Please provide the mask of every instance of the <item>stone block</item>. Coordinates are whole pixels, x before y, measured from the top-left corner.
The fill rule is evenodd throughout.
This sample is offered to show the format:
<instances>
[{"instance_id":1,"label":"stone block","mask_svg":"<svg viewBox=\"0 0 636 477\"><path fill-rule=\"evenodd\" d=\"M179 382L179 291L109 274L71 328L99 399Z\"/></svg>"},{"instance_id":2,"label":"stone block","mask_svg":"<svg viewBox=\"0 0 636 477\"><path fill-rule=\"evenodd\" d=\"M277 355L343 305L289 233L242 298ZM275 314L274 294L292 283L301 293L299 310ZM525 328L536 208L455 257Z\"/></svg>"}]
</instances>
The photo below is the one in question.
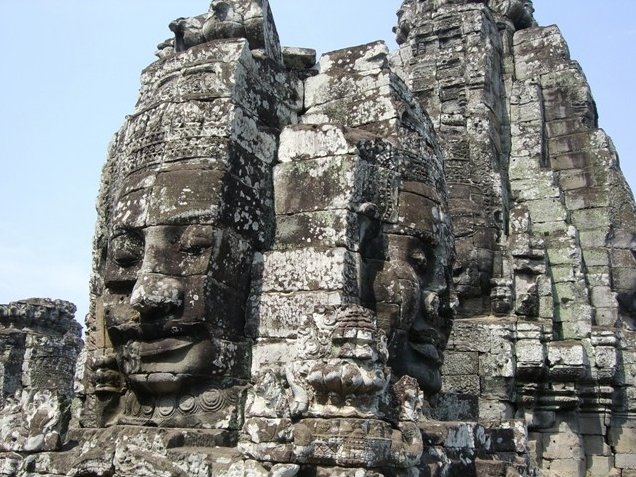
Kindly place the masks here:
<instances>
[{"instance_id":1,"label":"stone block","mask_svg":"<svg viewBox=\"0 0 636 477\"><path fill-rule=\"evenodd\" d=\"M536 170L540 170L544 149L544 145L541 124L539 121L525 124L514 123L511 127L514 132L511 147L511 161L510 166L511 178L518 179L522 179L527 178L530 171ZM528 112L524 111L525 108L520 110L520 115L522 120L524 114L536 114L534 110L539 108L535 106Z\"/></svg>"},{"instance_id":2,"label":"stone block","mask_svg":"<svg viewBox=\"0 0 636 477\"><path fill-rule=\"evenodd\" d=\"M610 262L609 259L609 254L608 250L603 248L592 249L584 248L583 253L584 263L588 266L608 267Z\"/></svg>"},{"instance_id":3,"label":"stone block","mask_svg":"<svg viewBox=\"0 0 636 477\"><path fill-rule=\"evenodd\" d=\"M443 376L442 385L442 393L454 393L475 395L476 396L480 394L480 379L478 374L473 374L469 375L459 375Z\"/></svg>"},{"instance_id":4,"label":"stone block","mask_svg":"<svg viewBox=\"0 0 636 477\"><path fill-rule=\"evenodd\" d=\"M447 351L444 356L444 364L442 368L442 373L444 376L465 375L475 375L479 374L479 360L477 352L457 352Z\"/></svg>"},{"instance_id":5,"label":"stone block","mask_svg":"<svg viewBox=\"0 0 636 477\"><path fill-rule=\"evenodd\" d=\"M622 421L617 419L612 421L609 433L609 443L617 454L630 454L635 453L636 445L636 426L633 421L621 422Z\"/></svg>"},{"instance_id":6,"label":"stone block","mask_svg":"<svg viewBox=\"0 0 636 477\"><path fill-rule=\"evenodd\" d=\"M589 337L591 333L591 321L584 319L583 320L573 321L565 321L560 323L560 334L563 338L567 340L574 339L583 339Z\"/></svg>"},{"instance_id":7,"label":"stone block","mask_svg":"<svg viewBox=\"0 0 636 477\"><path fill-rule=\"evenodd\" d=\"M436 233L440 215L439 205L426 197L421 195L408 192L400 192L399 197L398 226L404 228L416 231L424 231Z\"/></svg>"},{"instance_id":8,"label":"stone block","mask_svg":"<svg viewBox=\"0 0 636 477\"><path fill-rule=\"evenodd\" d=\"M300 330L305 330L316 321L315 311L327 307L335 307L347 304L356 303L357 299L339 292L312 291L314 292L302 292L288 293L276 292L262 293L250 296L247 308L246 333L249 337L278 338L297 338Z\"/></svg>"},{"instance_id":9,"label":"stone block","mask_svg":"<svg viewBox=\"0 0 636 477\"><path fill-rule=\"evenodd\" d=\"M617 307L618 303L616 299L616 295L610 287L604 287L598 286L592 288L591 293L591 299L592 305L596 308L608 308Z\"/></svg>"},{"instance_id":10,"label":"stone block","mask_svg":"<svg viewBox=\"0 0 636 477\"><path fill-rule=\"evenodd\" d=\"M571 215L572 223L580 230L589 230L598 229L610 226L610 208L598 207L596 208L582 209L571 211Z\"/></svg>"},{"instance_id":11,"label":"stone block","mask_svg":"<svg viewBox=\"0 0 636 477\"><path fill-rule=\"evenodd\" d=\"M534 340L525 339L517 342L515 348L515 353L518 367L534 367L536 366L540 367L544 364L546 356L546 350L543 344L538 339Z\"/></svg>"},{"instance_id":12,"label":"stone block","mask_svg":"<svg viewBox=\"0 0 636 477\"><path fill-rule=\"evenodd\" d=\"M579 231L579 236L580 244L583 249L592 248L599 248L606 247L608 242L608 230L604 228L603 229L585 230Z\"/></svg>"},{"instance_id":13,"label":"stone block","mask_svg":"<svg viewBox=\"0 0 636 477\"><path fill-rule=\"evenodd\" d=\"M545 125L548 136L553 138L560 136L569 135L573 133L580 132L589 128L589 125L584 122L581 117L576 117L572 118L554 119L545 123ZM554 90L550 92L554 95Z\"/></svg>"},{"instance_id":14,"label":"stone block","mask_svg":"<svg viewBox=\"0 0 636 477\"><path fill-rule=\"evenodd\" d=\"M503 420L513 419L514 415L514 406L509 402L494 399L490 399L479 397L479 417L480 421L489 421L500 422Z\"/></svg>"},{"instance_id":15,"label":"stone block","mask_svg":"<svg viewBox=\"0 0 636 477\"><path fill-rule=\"evenodd\" d=\"M354 205L372 200L373 195L369 190L365 190L370 172L368 165L354 156L335 156L326 158L312 159L303 161L282 163L276 166L274 172L275 202L275 210L277 215L281 215L326 210L354 208ZM297 186L302 183L302 187Z\"/></svg>"},{"instance_id":16,"label":"stone block","mask_svg":"<svg viewBox=\"0 0 636 477\"><path fill-rule=\"evenodd\" d=\"M324 248L345 247L352 251L358 251L360 243L360 223L358 214L347 209L335 209L323 211L298 213L291 215L282 215L277 217L274 250L285 250L312 247Z\"/></svg>"},{"instance_id":17,"label":"stone block","mask_svg":"<svg viewBox=\"0 0 636 477\"><path fill-rule=\"evenodd\" d=\"M477 352L484 353L490 351L490 332L486 326L478 321L468 320L456 320L453 326L447 347L447 350L467 352Z\"/></svg>"},{"instance_id":18,"label":"stone block","mask_svg":"<svg viewBox=\"0 0 636 477\"><path fill-rule=\"evenodd\" d=\"M593 178L589 172L578 170L566 170L559 173L559 184L566 193L570 191L579 191L582 189L596 186L600 186L600 184L596 184Z\"/></svg>"},{"instance_id":19,"label":"stone block","mask_svg":"<svg viewBox=\"0 0 636 477\"><path fill-rule=\"evenodd\" d=\"M606 416L600 413L596 414L590 413L586 413L580 415L578 419L580 432L584 435L590 435L605 436L607 428L606 423Z\"/></svg>"},{"instance_id":20,"label":"stone block","mask_svg":"<svg viewBox=\"0 0 636 477\"><path fill-rule=\"evenodd\" d=\"M346 137L345 132L342 127L329 124L318 124L314 125L294 125L285 127L281 133L278 154L278 160L283 163L301 160L340 156L354 155L356 151L354 145Z\"/></svg>"},{"instance_id":21,"label":"stone block","mask_svg":"<svg viewBox=\"0 0 636 477\"><path fill-rule=\"evenodd\" d=\"M432 411L433 418L443 421L475 421L479 419L479 407L478 396L469 394L451 393L447 393L441 392L436 397L436 405Z\"/></svg>"},{"instance_id":22,"label":"stone block","mask_svg":"<svg viewBox=\"0 0 636 477\"><path fill-rule=\"evenodd\" d=\"M526 413L525 420L528 427L530 429L536 430L541 429L549 429L553 427L556 421L556 416L554 411L544 411L536 410L531 413ZM542 434L532 433L530 435L534 435L536 440L538 436ZM540 440L543 438L539 437L538 439Z\"/></svg>"},{"instance_id":23,"label":"stone block","mask_svg":"<svg viewBox=\"0 0 636 477\"><path fill-rule=\"evenodd\" d=\"M583 281L575 282L571 281L563 282L559 282L555 280L556 282L554 286L554 297L556 302L560 304L561 307L566 307L572 303L588 303L588 291L584 282Z\"/></svg>"},{"instance_id":24,"label":"stone block","mask_svg":"<svg viewBox=\"0 0 636 477\"><path fill-rule=\"evenodd\" d=\"M381 41L377 41L368 44L336 50L323 54L320 59L320 69L321 73L330 73L336 71L366 73L376 71L386 65L388 55L389 51L385 43Z\"/></svg>"},{"instance_id":25,"label":"stone block","mask_svg":"<svg viewBox=\"0 0 636 477\"><path fill-rule=\"evenodd\" d=\"M584 458L583 444L579 436L574 433L559 431L560 432L544 434L543 439L543 459L555 460L578 461Z\"/></svg>"},{"instance_id":26,"label":"stone block","mask_svg":"<svg viewBox=\"0 0 636 477\"><path fill-rule=\"evenodd\" d=\"M316 63L316 50L307 48L291 47L282 47L282 51L284 62L286 67L292 69L305 69L313 67Z\"/></svg>"},{"instance_id":27,"label":"stone block","mask_svg":"<svg viewBox=\"0 0 636 477\"><path fill-rule=\"evenodd\" d=\"M279 366L283 367L291 363L298 361L300 353L299 346L295 339L278 339L267 338L263 339L258 339L253 346L252 351L252 369L262 369Z\"/></svg>"},{"instance_id":28,"label":"stone block","mask_svg":"<svg viewBox=\"0 0 636 477\"><path fill-rule=\"evenodd\" d=\"M583 278L578 266L573 264L553 264L550 268L552 279L555 283L574 282Z\"/></svg>"},{"instance_id":29,"label":"stone block","mask_svg":"<svg viewBox=\"0 0 636 477\"><path fill-rule=\"evenodd\" d=\"M597 207L602 208L606 208L610 206L609 193L606 188L600 187L591 187L572 190L566 190L565 195L566 205L569 210L573 211Z\"/></svg>"},{"instance_id":30,"label":"stone block","mask_svg":"<svg viewBox=\"0 0 636 477\"><path fill-rule=\"evenodd\" d=\"M504 462L496 460L485 460L477 458L475 461L475 469L476 475L481 476L498 477L502 477L506 475L507 464Z\"/></svg>"},{"instance_id":31,"label":"stone block","mask_svg":"<svg viewBox=\"0 0 636 477\"><path fill-rule=\"evenodd\" d=\"M392 86L383 86L376 89L367 91L359 97L348 97L337 98L308 110L301 118L302 124L317 124L332 121L354 128L364 126L368 130L369 123L378 123L399 118L398 107L401 100ZM380 133L380 131L374 130L370 132Z\"/></svg>"},{"instance_id":32,"label":"stone block","mask_svg":"<svg viewBox=\"0 0 636 477\"><path fill-rule=\"evenodd\" d=\"M450 449L474 449L475 447L474 425L469 423L456 423L449 427L448 434L444 442L444 447Z\"/></svg>"},{"instance_id":33,"label":"stone block","mask_svg":"<svg viewBox=\"0 0 636 477\"><path fill-rule=\"evenodd\" d=\"M547 343L548 361L550 364L549 376L553 379L568 381L575 381L582 377L588 364L588 358L585 349L579 341L560 341L556 342Z\"/></svg>"},{"instance_id":34,"label":"stone block","mask_svg":"<svg viewBox=\"0 0 636 477\"><path fill-rule=\"evenodd\" d=\"M263 257L263 265L261 292L330 291L338 291L350 296L357 296L359 289L358 282L360 274L360 256L356 252L351 252L344 248L337 248L322 250L310 248L280 252L274 251L266 253Z\"/></svg>"},{"instance_id":35,"label":"stone block","mask_svg":"<svg viewBox=\"0 0 636 477\"><path fill-rule=\"evenodd\" d=\"M568 214L561 200L556 198L552 198L548 199L540 199L528 201L527 205L531 213L533 224L540 223L547 223L567 220Z\"/></svg>"},{"instance_id":36,"label":"stone block","mask_svg":"<svg viewBox=\"0 0 636 477\"><path fill-rule=\"evenodd\" d=\"M580 169L584 169L589 160L587 156L583 155L578 155L578 153L594 149L593 140L594 138L593 131L586 130L584 131L576 132L566 135L551 138L548 143L551 159L551 165L554 170L567 169L573 168Z\"/></svg>"},{"instance_id":37,"label":"stone block","mask_svg":"<svg viewBox=\"0 0 636 477\"><path fill-rule=\"evenodd\" d=\"M614 456L594 455L589 455L586 457L587 463L587 476L617 476L617 474L612 474L615 469L615 461Z\"/></svg>"},{"instance_id":38,"label":"stone block","mask_svg":"<svg viewBox=\"0 0 636 477\"><path fill-rule=\"evenodd\" d=\"M379 68L362 73L354 72L344 72L338 68L333 68L328 72L322 71L318 75L308 78L305 82L305 99L304 106L306 110L328 103L334 99L347 97L356 98L363 97L368 91L390 86L392 82L392 79L388 69L383 70ZM322 64L325 57L323 57L320 62Z\"/></svg>"},{"instance_id":39,"label":"stone block","mask_svg":"<svg viewBox=\"0 0 636 477\"><path fill-rule=\"evenodd\" d=\"M618 356L618 350L613 346L594 346L593 350L594 356L595 366L598 368L612 369L613 371L617 367L619 363Z\"/></svg>"},{"instance_id":40,"label":"stone block","mask_svg":"<svg viewBox=\"0 0 636 477\"><path fill-rule=\"evenodd\" d=\"M547 248L547 253L550 265L552 266L561 265L577 267L580 262L580 250L574 242L565 242L563 243L551 243Z\"/></svg>"},{"instance_id":41,"label":"stone block","mask_svg":"<svg viewBox=\"0 0 636 477\"><path fill-rule=\"evenodd\" d=\"M490 352L480 356L480 371L484 376L499 377L513 377L515 372L514 365L514 353L511 344L501 341L495 344Z\"/></svg>"},{"instance_id":42,"label":"stone block","mask_svg":"<svg viewBox=\"0 0 636 477\"><path fill-rule=\"evenodd\" d=\"M422 434L424 444L430 446L439 446L447 439L449 431L453 424L446 422L431 420L419 420L418 426Z\"/></svg>"},{"instance_id":43,"label":"stone block","mask_svg":"<svg viewBox=\"0 0 636 477\"><path fill-rule=\"evenodd\" d=\"M514 39L515 65L515 72L517 80L524 80L539 77L544 74L563 67L569 59L569 51L566 43L556 26L541 28L532 28L518 31L515 35ZM521 31L525 34L520 35Z\"/></svg>"},{"instance_id":44,"label":"stone block","mask_svg":"<svg viewBox=\"0 0 636 477\"><path fill-rule=\"evenodd\" d=\"M555 322L564 323L588 323L590 328L592 323L593 310L591 306L587 304L578 302L570 302L566 304L556 304ZM585 335L579 337L588 337L592 329L585 331Z\"/></svg>"},{"instance_id":45,"label":"stone block","mask_svg":"<svg viewBox=\"0 0 636 477\"><path fill-rule=\"evenodd\" d=\"M552 186L552 180L553 172L548 172L538 171L533 174L533 178L511 178L510 186L513 196L518 202L523 203L530 201L548 198L559 198L561 193L558 187ZM540 179L549 179L549 181L544 181ZM519 159L513 159L514 163Z\"/></svg>"},{"instance_id":46,"label":"stone block","mask_svg":"<svg viewBox=\"0 0 636 477\"><path fill-rule=\"evenodd\" d=\"M568 62L541 76L541 82L544 101L545 118L549 122L567 119L577 119L588 126L588 130L596 127L597 118L595 104L585 77L579 65L573 62Z\"/></svg>"},{"instance_id":47,"label":"stone block","mask_svg":"<svg viewBox=\"0 0 636 477\"><path fill-rule=\"evenodd\" d=\"M611 308L597 308L595 311L595 324L601 326L614 327L619 319L618 314L618 310L615 306Z\"/></svg>"},{"instance_id":48,"label":"stone block","mask_svg":"<svg viewBox=\"0 0 636 477\"><path fill-rule=\"evenodd\" d=\"M583 437L584 449L586 456L612 456L612 450L609 445L605 441L605 437L601 435L584 435Z\"/></svg>"},{"instance_id":49,"label":"stone block","mask_svg":"<svg viewBox=\"0 0 636 477\"><path fill-rule=\"evenodd\" d=\"M627 469L636 470L636 453L633 453L633 448L631 453L617 453L615 456L615 467L622 469Z\"/></svg>"},{"instance_id":50,"label":"stone block","mask_svg":"<svg viewBox=\"0 0 636 477\"><path fill-rule=\"evenodd\" d=\"M585 461L582 459L565 458L561 459L555 459L549 462L549 473L548 475L568 477L579 477L585 475ZM545 466L545 460L543 465Z\"/></svg>"},{"instance_id":51,"label":"stone block","mask_svg":"<svg viewBox=\"0 0 636 477\"><path fill-rule=\"evenodd\" d=\"M590 153L586 151L581 151L580 150L567 152L561 151L561 153L550 157L550 165L553 171L567 171L572 169L577 170L584 170L590 161Z\"/></svg>"},{"instance_id":52,"label":"stone block","mask_svg":"<svg viewBox=\"0 0 636 477\"><path fill-rule=\"evenodd\" d=\"M489 375L483 375L480 377L481 385L481 392L480 396L489 399L495 399L505 401L510 401L513 399L515 382L512 378L491 376Z\"/></svg>"},{"instance_id":53,"label":"stone block","mask_svg":"<svg viewBox=\"0 0 636 477\"><path fill-rule=\"evenodd\" d=\"M608 250L611 257L611 261L614 267L619 268L630 268L634 260L634 255L631 248L617 248L619 247ZM616 245L616 238L613 243Z\"/></svg>"}]
</instances>

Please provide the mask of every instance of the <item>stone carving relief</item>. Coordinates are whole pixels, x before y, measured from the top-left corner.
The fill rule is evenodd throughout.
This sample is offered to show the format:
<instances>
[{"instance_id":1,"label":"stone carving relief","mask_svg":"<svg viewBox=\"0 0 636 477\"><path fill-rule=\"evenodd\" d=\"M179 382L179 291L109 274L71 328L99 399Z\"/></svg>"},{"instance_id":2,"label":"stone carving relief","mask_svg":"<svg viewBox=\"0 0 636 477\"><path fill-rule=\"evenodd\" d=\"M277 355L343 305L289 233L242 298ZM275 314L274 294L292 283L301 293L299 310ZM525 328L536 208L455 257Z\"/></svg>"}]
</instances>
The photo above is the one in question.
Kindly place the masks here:
<instances>
[{"instance_id":1,"label":"stone carving relief","mask_svg":"<svg viewBox=\"0 0 636 477\"><path fill-rule=\"evenodd\" d=\"M236 405L248 375L248 349L242 337L244 305L253 246L249 239L223 221L223 190L229 187L229 174L199 164L182 161L161 170L142 170L124 180L120 190L111 192L115 196L104 276L105 290L101 300L108 334L114 347L115 361L128 386L124 423L167 425L174 427L195 427L226 419L214 415Z\"/></svg>"},{"instance_id":2,"label":"stone carving relief","mask_svg":"<svg viewBox=\"0 0 636 477\"><path fill-rule=\"evenodd\" d=\"M0 452L27 452L52 451L60 449L71 418L70 408L73 395L73 378L77 359L81 349L81 326L73 319L76 309L73 304L59 300L28 299L0 306Z\"/></svg>"},{"instance_id":3,"label":"stone carving relief","mask_svg":"<svg viewBox=\"0 0 636 477\"><path fill-rule=\"evenodd\" d=\"M282 60L281 50L268 0L236 0L230 1L212 0L207 14L194 17L179 18L170 23L169 27L175 36L173 40L169 40L159 45L159 56L171 55L172 51L181 52L198 45L218 39L247 38L251 50L262 50L273 59Z\"/></svg>"},{"instance_id":4,"label":"stone carving relief","mask_svg":"<svg viewBox=\"0 0 636 477\"><path fill-rule=\"evenodd\" d=\"M405 0L398 13L396 52L377 42L323 54L317 65L315 50L281 47L267 0L213 0L207 13L170 23L174 38L159 46L158 60L143 71L140 100L112 143L102 178L85 349L79 362L73 402L71 380L80 339L71 304L33 300L0 307L0 476L45 476L394 477L464 475L573 477L635 474L634 437L636 338L634 326L636 208L608 137L597 128L596 110L586 81L555 27L536 27L531 0Z\"/></svg>"},{"instance_id":5,"label":"stone carving relief","mask_svg":"<svg viewBox=\"0 0 636 477\"><path fill-rule=\"evenodd\" d=\"M535 10L533 4L532 0L491 0L489 4L493 10L509 19L514 25L515 29L521 29L536 26L536 23L533 16Z\"/></svg>"},{"instance_id":6,"label":"stone carving relief","mask_svg":"<svg viewBox=\"0 0 636 477\"><path fill-rule=\"evenodd\" d=\"M143 74L141 100L113 143L103 182L94 279L94 309L90 324L96 331L88 347L87 404L82 420L85 426L126 425L183 428L218 428L235 433L239 428L245 390L250 378L250 343L244 332L246 303L250 286L250 274L254 253L268 243L273 228L271 179L276 127L292 119L295 93L281 68L264 57L252 56L243 31L220 30L217 47L192 46L159 61ZM255 2L229 4L213 2L214 9L229 7L243 12ZM278 101L277 112L264 114L263 101ZM258 85L261 79L277 75L279 79Z\"/></svg>"}]
</instances>

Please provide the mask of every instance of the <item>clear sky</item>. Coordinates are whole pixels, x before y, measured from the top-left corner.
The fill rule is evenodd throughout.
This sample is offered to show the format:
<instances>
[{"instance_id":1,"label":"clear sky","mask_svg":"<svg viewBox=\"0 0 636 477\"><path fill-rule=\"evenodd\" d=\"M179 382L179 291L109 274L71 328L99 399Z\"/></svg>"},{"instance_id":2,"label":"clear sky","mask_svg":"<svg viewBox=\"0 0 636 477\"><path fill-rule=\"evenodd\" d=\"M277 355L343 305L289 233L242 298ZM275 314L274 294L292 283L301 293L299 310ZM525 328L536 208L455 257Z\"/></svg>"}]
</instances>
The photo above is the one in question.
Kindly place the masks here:
<instances>
[{"instance_id":1,"label":"clear sky","mask_svg":"<svg viewBox=\"0 0 636 477\"><path fill-rule=\"evenodd\" d=\"M167 26L172 19L202 13L208 8L208 0L109 0L105 2L81 0L0 0L0 18L4 19L0 35L4 56L0 68L0 225L0 303L31 297L61 298L77 303L80 322L87 311L92 233L96 216L94 206L108 143L136 102L140 70L154 60L155 45L170 36ZM536 16L541 25L557 23L567 39L573 57L581 62L590 82L600 111L600 125L612 135L620 154L622 167L633 188L636 183L636 145L632 109L636 107L636 69L634 63L636 0L535 0ZM400 0L270 0L283 45L312 47L322 52L382 39L395 48L391 31Z\"/></svg>"}]
</instances>

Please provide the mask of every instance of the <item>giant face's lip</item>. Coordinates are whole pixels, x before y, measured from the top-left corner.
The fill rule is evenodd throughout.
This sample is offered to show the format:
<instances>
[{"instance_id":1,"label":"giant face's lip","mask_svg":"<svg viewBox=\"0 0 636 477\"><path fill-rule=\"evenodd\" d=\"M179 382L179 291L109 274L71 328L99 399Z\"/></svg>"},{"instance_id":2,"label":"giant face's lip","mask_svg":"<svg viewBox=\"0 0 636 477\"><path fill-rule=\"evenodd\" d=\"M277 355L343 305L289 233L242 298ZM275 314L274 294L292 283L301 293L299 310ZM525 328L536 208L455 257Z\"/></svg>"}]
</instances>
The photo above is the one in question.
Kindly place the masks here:
<instances>
[{"instance_id":1,"label":"giant face's lip","mask_svg":"<svg viewBox=\"0 0 636 477\"><path fill-rule=\"evenodd\" d=\"M177 338L167 338L151 341L139 343L139 353L141 358L156 357L165 354L170 354L182 351L195 345L199 340L189 337L179 337Z\"/></svg>"},{"instance_id":2,"label":"giant face's lip","mask_svg":"<svg viewBox=\"0 0 636 477\"><path fill-rule=\"evenodd\" d=\"M441 365L441 361L439 353L436 346L432 344L428 343L418 343L410 342L409 345L414 351L428 361Z\"/></svg>"}]
</instances>

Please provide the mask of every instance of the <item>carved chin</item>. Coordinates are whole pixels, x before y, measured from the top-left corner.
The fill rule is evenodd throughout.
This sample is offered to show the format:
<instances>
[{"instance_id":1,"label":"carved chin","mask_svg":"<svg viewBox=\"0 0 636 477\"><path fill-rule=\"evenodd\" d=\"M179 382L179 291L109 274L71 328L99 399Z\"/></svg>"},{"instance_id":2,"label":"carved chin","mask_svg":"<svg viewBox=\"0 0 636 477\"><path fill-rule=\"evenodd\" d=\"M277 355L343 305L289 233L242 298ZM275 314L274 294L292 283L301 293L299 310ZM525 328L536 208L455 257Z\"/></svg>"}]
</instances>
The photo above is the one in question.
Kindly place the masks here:
<instances>
[{"instance_id":1,"label":"carved chin","mask_svg":"<svg viewBox=\"0 0 636 477\"><path fill-rule=\"evenodd\" d=\"M405 374L410 376L416 379L420 387L424 392L426 396L431 396L438 393L441 389L442 385L441 374L439 368L419 363L407 363L405 367Z\"/></svg>"},{"instance_id":2,"label":"carved chin","mask_svg":"<svg viewBox=\"0 0 636 477\"><path fill-rule=\"evenodd\" d=\"M416 379L420 387L428 397L437 393L441 390L442 384L440 368L440 359L439 354L434 346L429 344L422 344L409 342L402 350L399 356L391 365L399 375L407 375Z\"/></svg>"},{"instance_id":3,"label":"carved chin","mask_svg":"<svg viewBox=\"0 0 636 477\"><path fill-rule=\"evenodd\" d=\"M175 392L179 390L182 385L193 380L210 377L211 371L211 364L214 359L215 351L214 344L208 340L196 341L189 339L179 339L170 338L151 342L133 343L128 348L136 351L132 353L124 353L124 368L128 381L133 389L156 395Z\"/></svg>"}]
</instances>

